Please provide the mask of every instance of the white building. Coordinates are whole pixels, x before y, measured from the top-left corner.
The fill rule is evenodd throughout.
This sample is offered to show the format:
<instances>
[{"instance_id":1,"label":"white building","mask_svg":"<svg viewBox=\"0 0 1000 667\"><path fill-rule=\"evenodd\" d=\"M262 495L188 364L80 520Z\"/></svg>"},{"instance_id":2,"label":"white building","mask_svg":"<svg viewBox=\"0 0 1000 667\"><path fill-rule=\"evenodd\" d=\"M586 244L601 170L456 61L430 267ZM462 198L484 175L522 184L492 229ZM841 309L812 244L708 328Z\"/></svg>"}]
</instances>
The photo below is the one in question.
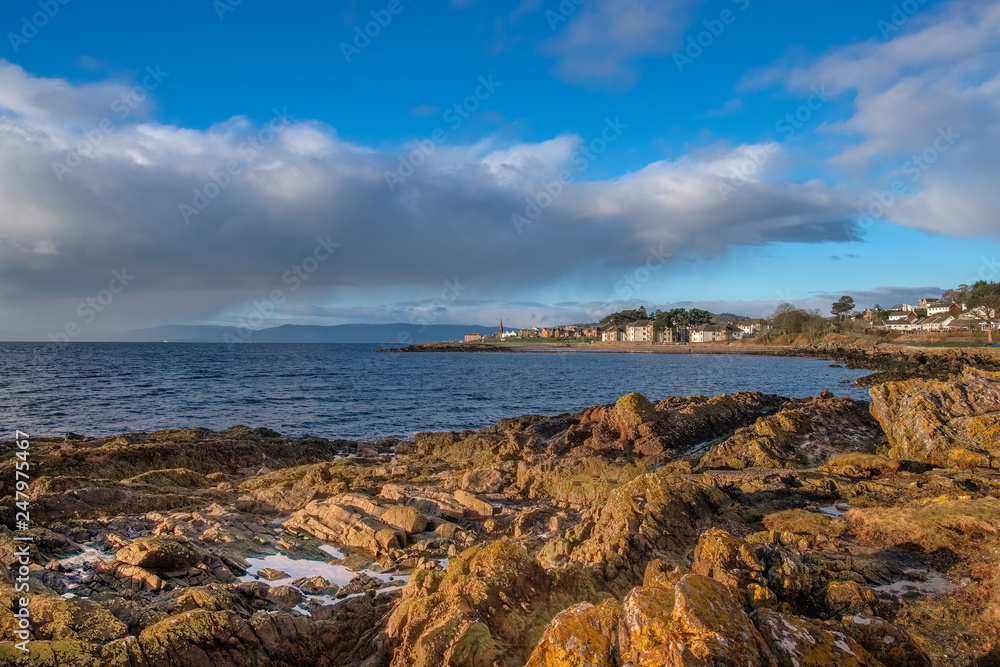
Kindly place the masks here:
<instances>
[{"instance_id":1,"label":"white building","mask_svg":"<svg viewBox=\"0 0 1000 667\"><path fill-rule=\"evenodd\" d=\"M621 342L626 340L626 331L623 327L609 326L602 330L601 339L605 342Z\"/></svg>"},{"instance_id":2,"label":"white building","mask_svg":"<svg viewBox=\"0 0 1000 667\"><path fill-rule=\"evenodd\" d=\"M743 336L747 337L770 331L771 326L766 320L758 318L758 319L741 320L734 323L739 329Z\"/></svg>"},{"instance_id":3,"label":"white building","mask_svg":"<svg viewBox=\"0 0 1000 667\"><path fill-rule=\"evenodd\" d=\"M716 325L701 325L690 329L690 343L714 342L727 341L729 336L726 326Z\"/></svg>"},{"instance_id":4,"label":"white building","mask_svg":"<svg viewBox=\"0 0 1000 667\"><path fill-rule=\"evenodd\" d=\"M627 338L628 342L652 342L654 339L654 326L652 321L646 320L638 320L627 325L626 330Z\"/></svg>"}]
</instances>

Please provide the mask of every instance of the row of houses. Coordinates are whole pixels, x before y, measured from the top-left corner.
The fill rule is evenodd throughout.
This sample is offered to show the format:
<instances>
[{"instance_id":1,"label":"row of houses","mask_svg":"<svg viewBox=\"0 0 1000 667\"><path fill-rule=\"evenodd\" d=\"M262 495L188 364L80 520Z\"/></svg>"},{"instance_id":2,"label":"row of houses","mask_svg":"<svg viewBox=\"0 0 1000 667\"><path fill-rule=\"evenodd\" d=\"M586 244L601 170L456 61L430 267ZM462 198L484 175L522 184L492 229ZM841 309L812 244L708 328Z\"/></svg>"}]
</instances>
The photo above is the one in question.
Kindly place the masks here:
<instances>
[{"instance_id":1,"label":"row of houses","mask_svg":"<svg viewBox=\"0 0 1000 667\"><path fill-rule=\"evenodd\" d=\"M602 336L599 325L575 325L540 328L526 328L518 330L510 329L505 329L501 323L499 331L485 335L475 332L464 335L465 342L476 342L488 339L495 339L506 340L514 338L520 338L529 339L533 338L562 339L589 338L598 339Z\"/></svg>"},{"instance_id":2,"label":"row of houses","mask_svg":"<svg viewBox=\"0 0 1000 667\"><path fill-rule=\"evenodd\" d=\"M537 328L529 328L521 329L516 335L521 338L571 339L576 338L599 338L602 332L597 324L591 325L574 325L553 327Z\"/></svg>"},{"instance_id":3,"label":"row of houses","mask_svg":"<svg viewBox=\"0 0 1000 667\"><path fill-rule=\"evenodd\" d=\"M925 317L911 313L907 317L891 319L881 323L875 327L889 331L910 333L925 332L967 331L981 329L985 329L986 325L982 320L970 316L963 317L950 314L943 314Z\"/></svg>"},{"instance_id":4,"label":"row of houses","mask_svg":"<svg viewBox=\"0 0 1000 667\"><path fill-rule=\"evenodd\" d=\"M889 310L881 309L877 307L866 310L862 315L863 319L876 322L884 320L889 321L896 321L916 317L931 317L952 315L958 318L967 310L967 305L931 299L920 299L917 304L900 303L895 305Z\"/></svg>"},{"instance_id":5,"label":"row of houses","mask_svg":"<svg viewBox=\"0 0 1000 667\"><path fill-rule=\"evenodd\" d=\"M968 331L987 328L985 314L982 307L969 309L965 303L946 302L936 299L920 299L917 304L898 303L887 312L873 309L865 312L864 317L874 322L873 327L888 331L910 333L929 332Z\"/></svg>"},{"instance_id":6,"label":"row of houses","mask_svg":"<svg viewBox=\"0 0 1000 667\"><path fill-rule=\"evenodd\" d=\"M605 342L621 342L665 344L717 342L739 339L764 333L770 330L770 325L764 319L748 319L725 324L708 324L689 327L668 327L659 332L655 331L654 322L650 320L638 320L622 326L608 326L601 331L601 340Z\"/></svg>"}]
</instances>

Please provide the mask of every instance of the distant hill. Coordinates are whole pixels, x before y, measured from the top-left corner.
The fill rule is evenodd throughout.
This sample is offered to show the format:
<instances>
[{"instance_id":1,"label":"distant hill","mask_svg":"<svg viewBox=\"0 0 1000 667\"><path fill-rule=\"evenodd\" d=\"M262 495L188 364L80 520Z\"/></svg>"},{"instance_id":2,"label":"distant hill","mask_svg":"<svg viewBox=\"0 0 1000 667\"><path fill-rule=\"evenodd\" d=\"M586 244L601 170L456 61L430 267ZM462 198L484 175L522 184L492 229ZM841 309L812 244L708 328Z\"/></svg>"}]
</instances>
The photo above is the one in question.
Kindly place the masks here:
<instances>
[{"instance_id":1,"label":"distant hill","mask_svg":"<svg viewBox=\"0 0 1000 667\"><path fill-rule=\"evenodd\" d=\"M94 341L125 342L217 342L302 343L371 343L375 344L432 342L462 340L467 332L492 333L498 327L479 325L429 325L399 324L353 324L329 326L285 325L257 330L246 336L246 330L241 333L234 327L203 325L168 325L122 332L95 332L86 339Z\"/></svg>"},{"instance_id":2,"label":"distant hill","mask_svg":"<svg viewBox=\"0 0 1000 667\"><path fill-rule=\"evenodd\" d=\"M726 324L735 321L739 320L748 319L746 316L738 315L731 313L722 313L712 316L716 323L722 324Z\"/></svg>"},{"instance_id":3,"label":"distant hill","mask_svg":"<svg viewBox=\"0 0 1000 667\"><path fill-rule=\"evenodd\" d=\"M489 327L481 325L419 325L399 323L379 325L373 324L354 324L330 326L287 325L261 330L254 333L251 338L253 342L349 343L403 343L448 341L463 340L466 334L475 332L488 333L496 331L497 327Z\"/></svg>"}]
</instances>

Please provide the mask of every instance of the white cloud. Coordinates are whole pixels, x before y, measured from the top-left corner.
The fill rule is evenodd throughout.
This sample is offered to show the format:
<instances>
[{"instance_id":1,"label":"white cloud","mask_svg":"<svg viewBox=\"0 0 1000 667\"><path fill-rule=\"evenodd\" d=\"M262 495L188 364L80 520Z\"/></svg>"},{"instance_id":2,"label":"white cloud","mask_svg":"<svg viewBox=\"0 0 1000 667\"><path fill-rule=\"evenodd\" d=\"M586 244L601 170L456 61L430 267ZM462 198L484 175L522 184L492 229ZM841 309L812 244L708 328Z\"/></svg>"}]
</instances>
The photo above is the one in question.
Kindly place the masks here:
<instances>
[{"instance_id":1,"label":"white cloud","mask_svg":"<svg viewBox=\"0 0 1000 667\"><path fill-rule=\"evenodd\" d=\"M620 90L629 90L637 78L641 61L644 57L665 55L677 50L684 32L691 24L690 11L693 5L700 4L699 0L590 0L563 21L552 17L560 15L552 10L545 14L557 34L542 44L542 53L558 58L556 72L565 80L576 83L594 83Z\"/></svg>"},{"instance_id":2,"label":"white cloud","mask_svg":"<svg viewBox=\"0 0 1000 667\"><path fill-rule=\"evenodd\" d=\"M288 286L281 277L313 252L319 236L341 244L341 249L309 277L276 316L300 312L304 304L331 303L346 289L358 290L385 304L385 295L401 288L439 290L443 280L457 277L470 287L466 298L489 300L500 294L523 293L586 273L589 281L606 281L609 294L623 267L645 263L651 245L666 244L671 252L721 253L730 245L784 240L809 241L843 240L851 199L840 192L810 185L770 185L760 180L739 184L726 201L719 186L733 182L711 164L740 159L750 147L713 150L678 163L660 162L615 180L588 181L576 169L580 137L562 136L535 143L509 143L491 137L471 145L440 146L393 192L385 179L418 144L380 150L347 142L322 123L291 119L277 131L238 117L200 131L131 117L116 123L90 146L80 144L104 117L109 102L127 90L127 83L74 86L62 81L32 77L15 65L0 63L0 233L0 293L6 294L0 315L17 313L19 321L61 327L81 300L107 285L110 270L127 267L137 278L102 316L101 328L205 319ZM577 175L520 234L512 222L563 169ZM79 166L53 171L78 149ZM202 209L186 223L178 207ZM46 103L54 94L62 100L57 114Z\"/></svg>"},{"instance_id":3,"label":"white cloud","mask_svg":"<svg viewBox=\"0 0 1000 667\"><path fill-rule=\"evenodd\" d=\"M991 175L1000 170L1000 82L997 75L1000 59L1000 3L981 0L955 0L912 18L899 33L884 42L877 39L837 49L809 65L788 70L779 67L755 76L757 83L784 79L791 90L804 91L822 84L853 103L852 113L844 120L826 125L821 131L844 138L845 146L829 160L830 166L870 191L887 189L895 180L907 190L888 210L886 218L929 231L966 236L997 236L1000 231L995 212L1000 208L1000 191ZM943 134L955 138L949 144L941 141Z\"/></svg>"}]
</instances>

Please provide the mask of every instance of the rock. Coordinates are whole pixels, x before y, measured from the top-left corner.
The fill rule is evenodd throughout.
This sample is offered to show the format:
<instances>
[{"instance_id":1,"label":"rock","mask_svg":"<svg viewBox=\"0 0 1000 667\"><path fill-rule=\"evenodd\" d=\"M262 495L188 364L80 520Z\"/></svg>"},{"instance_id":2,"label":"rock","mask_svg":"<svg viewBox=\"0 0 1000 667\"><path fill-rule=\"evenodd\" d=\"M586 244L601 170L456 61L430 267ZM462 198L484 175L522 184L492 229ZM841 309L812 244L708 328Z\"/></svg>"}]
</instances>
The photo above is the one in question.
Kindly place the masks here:
<instances>
[{"instance_id":1,"label":"rock","mask_svg":"<svg viewBox=\"0 0 1000 667\"><path fill-rule=\"evenodd\" d=\"M401 505L394 505L385 511L381 518L382 522L394 527L398 528L408 534L421 533L427 528L427 519L420 511L413 507L409 507Z\"/></svg>"},{"instance_id":2,"label":"rock","mask_svg":"<svg viewBox=\"0 0 1000 667\"><path fill-rule=\"evenodd\" d=\"M550 620L569 605L588 600L593 593L592 580L582 573L571 570L548 574L518 541L504 538L481 547L474 547L449 561L447 572L443 573L435 569L417 569L404 589L401 601L388 620L385 632L394 649L393 667L435 667L446 664L478 664L523 665L535 648Z\"/></svg>"},{"instance_id":3,"label":"rock","mask_svg":"<svg viewBox=\"0 0 1000 667\"><path fill-rule=\"evenodd\" d=\"M881 424L889 440L889 455L896 459L929 463L941 466L949 465L949 455L956 449L982 452L984 464L991 464L993 457L1000 456L1000 372L983 371L967 367L960 377L948 381L932 380L913 380L887 383L870 388L872 400L871 411Z\"/></svg>"},{"instance_id":4,"label":"rock","mask_svg":"<svg viewBox=\"0 0 1000 667\"><path fill-rule=\"evenodd\" d=\"M855 615L842 618L841 625L848 635L884 665L898 667L930 667L932 663L930 657L920 648L909 634L897 626L876 616Z\"/></svg>"},{"instance_id":5,"label":"rock","mask_svg":"<svg viewBox=\"0 0 1000 667\"><path fill-rule=\"evenodd\" d=\"M372 554L377 554L400 546L395 533L390 527L380 521L355 510L338 505L330 499L309 502L303 509L294 513L284 524L286 529L297 529L310 534L324 541L330 541L362 549Z\"/></svg>"},{"instance_id":6,"label":"rock","mask_svg":"<svg viewBox=\"0 0 1000 667\"><path fill-rule=\"evenodd\" d=\"M253 510L262 513L280 513L296 511L302 508L317 497L317 491L303 484L295 483L291 484L281 484L264 488L253 492L254 503Z\"/></svg>"},{"instance_id":7,"label":"rock","mask_svg":"<svg viewBox=\"0 0 1000 667\"><path fill-rule=\"evenodd\" d=\"M608 600L596 606L588 602L575 605L557 614L547 628L525 667L612 667L615 636L622 604L614 600Z\"/></svg>"},{"instance_id":8,"label":"rock","mask_svg":"<svg viewBox=\"0 0 1000 667\"><path fill-rule=\"evenodd\" d=\"M411 487L400 484L384 484L380 490L379 497L398 504L414 507L429 517L439 517L454 521L461 521L465 514L465 508L455 500L452 493L425 488Z\"/></svg>"},{"instance_id":9,"label":"rock","mask_svg":"<svg viewBox=\"0 0 1000 667\"><path fill-rule=\"evenodd\" d=\"M683 481L670 476L667 470L640 476L615 488L606 502L601 503L586 512L583 521L593 525L587 538L572 550L571 561L585 565L599 565L612 564L616 571L614 581L608 581L609 590L622 596L643 579L647 562L655 558L660 558L673 565L679 564L684 555L694 549L701 531L709 526L715 514L715 506L724 506L731 502L728 497L716 488Z\"/></svg>"},{"instance_id":10,"label":"rock","mask_svg":"<svg viewBox=\"0 0 1000 667\"><path fill-rule=\"evenodd\" d=\"M494 509L492 505L480 499L474 495L463 490L457 490L454 494L455 501L481 517L491 517L494 513Z\"/></svg>"},{"instance_id":11,"label":"rock","mask_svg":"<svg viewBox=\"0 0 1000 667\"><path fill-rule=\"evenodd\" d=\"M757 418L775 411L789 399L757 392L737 392L736 394L708 399L704 397L669 398L654 405L640 394L630 394L621 398L614 406L603 406L584 411L576 431L585 436L584 445L597 452L635 451L645 456L656 457L680 447L689 447L714 438L734 429L751 423Z\"/></svg>"},{"instance_id":12,"label":"rock","mask_svg":"<svg viewBox=\"0 0 1000 667\"><path fill-rule=\"evenodd\" d=\"M855 615L860 614L871 615L878 604L878 599L871 590L853 581L831 581L827 586L824 596L824 603L831 613L837 615Z\"/></svg>"},{"instance_id":13,"label":"rock","mask_svg":"<svg viewBox=\"0 0 1000 667\"><path fill-rule=\"evenodd\" d=\"M290 609L297 605L302 599L302 593L294 587L282 585L283 586L273 586L269 587L265 597L270 602L280 609Z\"/></svg>"},{"instance_id":14,"label":"rock","mask_svg":"<svg viewBox=\"0 0 1000 667\"><path fill-rule=\"evenodd\" d=\"M473 494L487 494L499 492L507 483L508 476L500 470L495 468L479 469L478 468L469 471L464 474L461 480L460 485L462 489Z\"/></svg>"},{"instance_id":15,"label":"rock","mask_svg":"<svg viewBox=\"0 0 1000 667\"><path fill-rule=\"evenodd\" d=\"M753 425L739 429L732 437L711 449L701 461L700 466L704 469L741 469L749 467L788 468L812 466L824 462L832 456L847 452L872 451L882 437L878 424L869 413L867 405L847 397L835 398L831 396L790 402L776 414L760 418Z\"/></svg>"},{"instance_id":16,"label":"rock","mask_svg":"<svg viewBox=\"0 0 1000 667\"><path fill-rule=\"evenodd\" d=\"M289 574L280 570L269 568L261 568L257 573L257 577L270 581L290 578Z\"/></svg>"},{"instance_id":17,"label":"rock","mask_svg":"<svg viewBox=\"0 0 1000 667\"><path fill-rule=\"evenodd\" d=\"M712 578L723 584L734 588L743 589L751 584L766 585L765 566L758 558L752 545L717 528L712 528L704 533L700 538L695 551L692 569L698 574Z\"/></svg>"},{"instance_id":18,"label":"rock","mask_svg":"<svg viewBox=\"0 0 1000 667\"><path fill-rule=\"evenodd\" d=\"M311 577L302 577L294 580L290 583L305 593L313 595L326 595L331 596L336 595L340 588L337 584L332 583L320 576L313 576Z\"/></svg>"},{"instance_id":19,"label":"rock","mask_svg":"<svg viewBox=\"0 0 1000 667\"><path fill-rule=\"evenodd\" d=\"M31 577L33 636L30 665L299 665L422 666L487 664L502 667L573 664L615 666L814 663L924 666L958 660L985 662L995 648L996 554L1000 552L1000 472L989 469L990 454L968 442L949 442L940 459L950 470L873 454L865 429L876 429L861 405L826 394L810 400L742 393L714 398L690 397L649 402L636 395L573 415L516 417L476 431L419 435L390 461L381 442L378 458L332 457L354 452L359 443L286 438L254 428L135 433L93 441L33 438L32 518L38 513ZM261 580L237 584L252 558L279 551L295 558L323 559L314 538L345 546L343 565L356 572L412 570L406 586L364 572L342 590L321 577L300 577L288 586L269 586L262 577L287 577L287 572L261 571ZM977 395L961 397L960 378L945 384L957 394L931 409L941 413L983 400ZM881 603L868 586L918 587L921 594ZM0 525L0 561L8 570L18 559L12 531ZM692 467L703 442L724 440L703 459L725 463L710 471ZM11 498L12 458L0 462L0 496ZM0 571L0 599L14 598L9 576ZM0 628L12 628L13 612L0 604ZM832 504L845 515L831 520L816 508ZM0 665L16 657L0 642ZM82 566L84 548L101 551ZM898 626L873 614L891 613ZM778 471L761 465L809 468Z\"/></svg>"},{"instance_id":20,"label":"rock","mask_svg":"<svg viewBox=\"0 0 1000 667\"><path fill-rule=\"evenodd\" d=\"M84 642L105 643L126 636L128 629L124 623L115 617L103 606L87 600L69 600L47 598L40 596L33 596L29 605L34 639L50 639L54 640L77 639Z\"/></svg>"},{"instance_id":21,"label":"rock","mask_svg":"<svg viewBox=\"0 0 1000 667\"><path fill-rule=\"evenodd\" d=\"M153 571L183 571L204 560L205 552L185 539L173 537L161 536L138 539L116 553L115 559L121 563Z\"/></svg>"},{"instance_id":22,"label":"rock","mask_svg":"<svg viewBox=\"0 0 1000 667\"><path fill-rule=\"evenodd\" d=\"M690 574L683 576L672 589L659 587L638 587L628 594L623 602L618 631L618 645L623 663L667 665L703 664L754 667L774 664L774 658L749 617L725 586L715 580L698 575Z\"/></svg>"},{"instance_id":23,"label":"rock","mask_svg":"<svg viewBox=\"0 0 1000 667\"><path fill-rule=\"evenodd\" d=\"M757 626L781 667L886 667L844 632L831 629L821 622L783 614L766 609L754 612Z\"/></svg>"},{"instance_id":24,"label":"rock","mask_svg":"<svg viewBox=\"0 0 1000 667\"><path fill-rule=\"evenodd\" d=\"M365 573L357 573L348 584L340 588L337 594L338 597L344 597L358 593L376 590L383 585L382 581L371 576Z\"/></svg>"}]
</instances>

